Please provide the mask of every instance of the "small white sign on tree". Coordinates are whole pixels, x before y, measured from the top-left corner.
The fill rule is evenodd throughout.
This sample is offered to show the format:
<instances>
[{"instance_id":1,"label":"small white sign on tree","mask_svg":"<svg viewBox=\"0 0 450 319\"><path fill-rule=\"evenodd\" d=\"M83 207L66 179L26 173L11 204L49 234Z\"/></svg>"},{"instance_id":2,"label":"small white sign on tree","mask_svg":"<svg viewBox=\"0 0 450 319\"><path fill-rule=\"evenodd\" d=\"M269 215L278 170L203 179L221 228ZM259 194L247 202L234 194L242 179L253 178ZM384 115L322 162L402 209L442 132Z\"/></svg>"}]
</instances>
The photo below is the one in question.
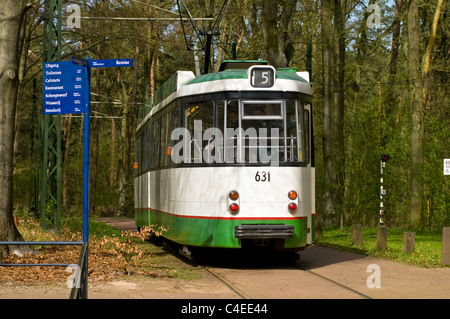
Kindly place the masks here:
<instances>
[{"instance_id":1,"label":"small white sign on tree","mask_svg":"<svg viewBox=\"0 0 450 319\"><path fill-rule=\"evenodd\" d=\"M444 159L443 166L443 174L446 175L450 175L450 159Z\"/></svg>"}]
</instances>

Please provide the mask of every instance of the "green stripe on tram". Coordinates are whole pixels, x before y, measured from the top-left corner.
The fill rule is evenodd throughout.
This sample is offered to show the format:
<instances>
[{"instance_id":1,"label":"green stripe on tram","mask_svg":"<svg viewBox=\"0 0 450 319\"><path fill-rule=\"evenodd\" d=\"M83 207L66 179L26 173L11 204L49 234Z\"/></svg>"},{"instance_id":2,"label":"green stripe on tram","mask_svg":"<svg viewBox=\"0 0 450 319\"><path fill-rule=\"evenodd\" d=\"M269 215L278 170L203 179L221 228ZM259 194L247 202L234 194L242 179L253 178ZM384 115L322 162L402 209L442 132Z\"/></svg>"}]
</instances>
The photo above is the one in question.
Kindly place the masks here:
<instances>
[{"instance_id":1,"label":"green stripe on tram","mask_svg":"<svg viewBox=\"0 0 450 319\"><path fill-rule=\"evenodd\" d=\"M141 228L152 225L156 227L163 225L169 229L162 235L174 241L179 241L184 244L188 245L224 247L233 248L241 248L240 243L238 239L234 238L234 227L244 224L277 224L293 225L295 228L295 238L286 239L285 248L294 248L306 245L307 225L306 219L294 220L273 221L263 220L235 220L183 218L173 215L156 212L150 209L135 209L135 219L136 227ZM313 241L315 236L315 216L312 214L312 227L311 231ZM215 231L211 232L212 228Z\"/></svg>"},{"instance_id":2,"label":"green stripe on tram","mask_svg":"<svg viewBox=\"0 0 450 319\"><path fill-rule=\"evenodd\" d=\"M245 224L281 224L294 226L294 237L285 239L285 248L292 248L305 246L307 241L307 219L301 219L274 220L260 219L251 220L231 219L222 219L183 217L151 210L150 215L150 221L154 228L161 226L168 230L163 232L163 236L171 240L181 244L204 247L241 248L241 244L240 239L235 238L234 232L235 226L239 226ZM146 210L139 210L135 211L142 216L136 219L141 223L147 219Z\"/></svg>"}]
</instances>

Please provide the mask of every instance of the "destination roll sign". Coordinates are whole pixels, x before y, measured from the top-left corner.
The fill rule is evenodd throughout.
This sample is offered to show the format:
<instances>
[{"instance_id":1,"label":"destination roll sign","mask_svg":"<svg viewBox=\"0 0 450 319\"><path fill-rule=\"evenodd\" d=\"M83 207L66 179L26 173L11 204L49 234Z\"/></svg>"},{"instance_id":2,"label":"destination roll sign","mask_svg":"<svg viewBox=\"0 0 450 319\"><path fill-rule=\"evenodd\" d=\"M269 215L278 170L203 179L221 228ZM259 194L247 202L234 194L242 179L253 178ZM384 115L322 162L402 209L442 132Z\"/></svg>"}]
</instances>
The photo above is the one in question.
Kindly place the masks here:
<instances>
[{"instance_id":1,"label":"destination roll sign","mask_svg":"<svg viewBox=\"0 0 450 319\"><path fill-rule=\"evenodd\" d=\"M43 114L50 115L60 114L83 113L85 110L86 105L85 94L86 85L88 77L86 68L75 65L70 61L64 61L60 62L52 62L44 63L43 94Z\"/></svg>"}]
</instances>

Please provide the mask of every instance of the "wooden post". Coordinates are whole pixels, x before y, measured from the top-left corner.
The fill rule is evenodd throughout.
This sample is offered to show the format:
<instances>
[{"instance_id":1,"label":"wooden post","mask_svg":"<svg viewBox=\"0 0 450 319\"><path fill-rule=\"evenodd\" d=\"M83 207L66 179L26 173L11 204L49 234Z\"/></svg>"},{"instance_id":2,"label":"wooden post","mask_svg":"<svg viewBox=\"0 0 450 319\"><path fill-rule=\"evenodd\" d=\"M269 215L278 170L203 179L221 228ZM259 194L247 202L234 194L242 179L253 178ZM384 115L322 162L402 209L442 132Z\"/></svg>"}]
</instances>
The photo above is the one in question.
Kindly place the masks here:
<instances>
[{"instance_id":1,"label":"wooden post","mask_svg":"<svg viewBox=\"0 0 450 319\"><path fill-rule=\"evenodd\" d=\"M445 265L450 265L450 227L445 227L443 228L442 245L442 252L441 263Z\"/></svg>"},{"instance_id":2,"label":"wooden post","mask_svg":"<svg viewBox=\"0 0 450 319\"><path fill-rule=\"evenodd\" d=\"M356 224L352 225L352 234L353 244L356 246L362 246L362 228L361 224Z\"/></svg>"},{"instance_id":3,"label":"wooden post","mask_svg":"<svg viewBox=\"0 0 450 319\"><path fill-rule=\"evenodd\" d=\"M404 232L403 239L403 252L407 254L414 253L415 249L415 232Z\"/></svg>"},{"instance_id":4,"label":"wooden post","mask_svg":"<svg viewBox=\"0 0 450 319\"><path fill-rule=\"evenodd\" d=\"M383 225L379 225L378 227L377 236L377 249L380 250L386 250L387 244L387 227Z\"/></svg>"}]
</instances>

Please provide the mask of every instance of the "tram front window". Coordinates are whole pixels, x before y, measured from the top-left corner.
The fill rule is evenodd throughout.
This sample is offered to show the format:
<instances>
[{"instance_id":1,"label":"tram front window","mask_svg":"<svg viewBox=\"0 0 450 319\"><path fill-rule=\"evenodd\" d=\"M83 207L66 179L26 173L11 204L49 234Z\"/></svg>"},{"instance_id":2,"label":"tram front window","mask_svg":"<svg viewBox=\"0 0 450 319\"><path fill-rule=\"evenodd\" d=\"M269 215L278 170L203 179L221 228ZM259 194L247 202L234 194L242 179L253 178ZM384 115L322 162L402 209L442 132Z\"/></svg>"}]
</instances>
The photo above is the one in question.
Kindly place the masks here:
<instances>
[{"instance_id":1,"label":"tram front window","mask_svg":"<svg viewBox=\"0 0 450 319\"><path fill-rule=\"evenodd\" d=\"M243 101L233 100L226 103L226 117L224 161L227 163L241 163L274 164L282 162L300 162L304 160L301 157L303 147L302 138L298 138L302 136L302 118L300 110L297 110L297 102L293 100L283 101ZM221 111L219 108L219 115Z\"/></svg>"},{"instance_id":2,"label":"tram front window","mask_svg":"<svg viewBox=\"0 0 450 319\"><path fill-rule=\"evenodd\" d=\"M190 134L182 145L187 148L183 152L185 163L230 164L234 163L245 164L255 164L272 165L305 162L304 134L303 105L300 101L292 100L239 100L222 100L214 103L210 101L201 103L189 104L185 106L185 127Z\"/></svg>"}]
</instances>

